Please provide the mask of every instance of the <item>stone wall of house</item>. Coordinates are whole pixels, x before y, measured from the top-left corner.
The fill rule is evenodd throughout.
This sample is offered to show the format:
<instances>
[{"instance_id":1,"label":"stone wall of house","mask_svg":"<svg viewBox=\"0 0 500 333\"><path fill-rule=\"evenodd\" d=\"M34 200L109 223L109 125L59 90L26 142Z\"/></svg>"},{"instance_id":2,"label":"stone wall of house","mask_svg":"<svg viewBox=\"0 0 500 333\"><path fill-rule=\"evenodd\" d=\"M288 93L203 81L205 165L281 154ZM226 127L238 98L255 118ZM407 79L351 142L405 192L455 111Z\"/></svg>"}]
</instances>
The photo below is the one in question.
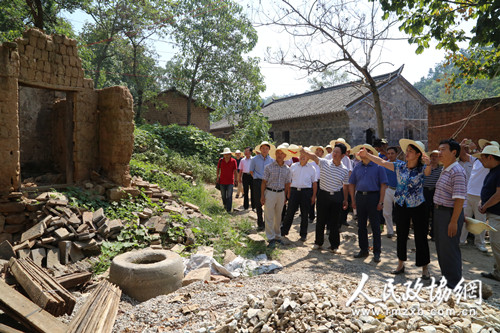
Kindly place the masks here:
<instances>
[{"instance_id":1,"label":"stone wall of house","mask_svg":"<svg viewBox=\"0 0 500 333\"><path fill-rule=\"evenodd\" d=\"M187 120L187 98L175 91L166 91L154 99L145 103L145 111L143 112L143 116L147 123L151 124L158 123L162 125L176 124L185 125ZM203 130L208 132L210 131L209 110L203 107L192 104L191 124Z\"/></svg>"},{"instance_id":2,"label":"stone wall of house","mask_svg":"<svg viewBox=\"0 0 500 333\"><path fill-rule=\"evenodd\" d=\"M0 48L0 145L0 194L4 194L18 188L20 184L20 172L19 161L20 157L19 148L19 127L18 104L18 84L17 80L19 73L19 56L16 50L16 45L12 43L4 43Z\"/></svg>"},{"instance_id":3,"label":"stone wall of house","mask_svg":"<svg viewBox=\"0 0 500 333\"><path fill-rule=\"evenodd\" d=\"M291 144L299 144L304 146L317 145L327 146L331 140L343 137L349 142L350 138L348 131L348 126L349 120L346 112L336 112L325 115L305 117L287 120L275 121L271 122L272 126L270 130L274 139L278 144L287 141ZM285 136L288 131L288 138Z\"/></svg>"},{"instance_id":4,"label":"stone wall of house","mask_svg":"<svg viewBox=\"0 0 500 333\"><path fill-rule=\"evenodd\" d=\"M76 40L70 39L63 35L46 35L42 32L36 29L29 29L23 33L23 37L15 40L18 46L20 65L19 81L25 84L33 84L40 87L44 87L59 90L58 88L66 89L69 87L83 87L84 72L81 65L81 61L78 56Z\"/></svg>"},{"instance_id":5,"label":"stone wall of house","mask_svg":"<svg viewBox=\"0 0 500 333\"><path fill-rule=\"evenodd\" d=\"M382 104L384 123L385 135L390 145L398 145L399 139L412 137L412 139L427 143L427 108L428 104L424 103L407 85L403 83L400 77L380 90L380 95ZM376 132L377 126L376 115L371 105L373 105L373 99L370 95L366 100L359 103L348 109L349 117L349 124L351 131L351 140L354 146L366 142L366 133L367 129L373 129L376 137L379 137Z\"/></svg>"},{"instance_id":6,"label":"stone wall of house","mask_svg":"<svg viewBox=\"0 0 500 333\"><path fill-rule=\"evenodd\" d=\"M134 138L133 134L134 126L133 98L129 91L126 87L111 87L100 90L98 94L99 126L99 160L104 175L114 182L126 186L130 186L131 178L129 171L129 164L133 149Z\"/></svg>"},{"instance_id":7,"label":"stone wall of house","mask_svg":"<svg viewBox=\"0 0 500 333\"><path fill-rule=\"evenodd\" d=\"M455 133L463 124L463 120L466 120L472 109L476 109L475 116L470 118L465 128L459 132L455 139L460 142L464 138L472 139L477 145L478 139L486 139L500 142L500 97L481 100L474 100L455 103L432 105L428 107L429 127L429 144L432 149L437 149L440 141L452 137Z\"/></svg>"}]
</instances>

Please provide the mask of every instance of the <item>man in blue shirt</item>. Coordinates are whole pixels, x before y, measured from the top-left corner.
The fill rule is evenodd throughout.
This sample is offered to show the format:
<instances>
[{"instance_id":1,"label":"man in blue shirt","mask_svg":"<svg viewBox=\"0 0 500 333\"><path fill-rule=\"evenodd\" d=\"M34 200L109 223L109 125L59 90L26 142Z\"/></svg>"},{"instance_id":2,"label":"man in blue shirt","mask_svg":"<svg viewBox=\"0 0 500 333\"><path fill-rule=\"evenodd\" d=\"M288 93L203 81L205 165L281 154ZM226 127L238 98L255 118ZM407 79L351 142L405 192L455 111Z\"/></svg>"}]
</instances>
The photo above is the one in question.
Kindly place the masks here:
<instances>
[{"instance_id":1,"label":"man in blue shirt","mask_svg":"<svg viewBox=\"0 0 500 333\"><path fill-rule=\"evenodd\" d=\"M358 239L360 250L353 258L363 258L369 256L369 251L367 227L367 220L369 217L372 230L373 238L374 262L380 262L381 248L380 211L382 212L385 193L388 181L384 168L377 165L365 157L361 159L362 163L357 164L354 168L349 180L349 190L352 200L353 209L357 208L358 222ZM363 144L352 149L353 153L356 153L363 149L375 155L377 154L374 148L367 144ZM360 158L357 153L356 158Z\"/></svg>"},{"instance_id":2,"label":"man in blue shirt","mask_svg":"<svg viewBox=\"0 0 500 333\"><path fill-rule=\"evenodd\" d=\"M270 150L276 150L275 146L264 140L260 145L257 146L255 150L261 153L257 155L251 160L250 171L251 176L253 177L252 198L255 198L255 205L256 207L258 231L263 231L265 228L263 217L263 213L261 201L261 188L262 180L264 176L264 170L266 166L275 161L269 155Z\"/></svg>"}]
</instances>

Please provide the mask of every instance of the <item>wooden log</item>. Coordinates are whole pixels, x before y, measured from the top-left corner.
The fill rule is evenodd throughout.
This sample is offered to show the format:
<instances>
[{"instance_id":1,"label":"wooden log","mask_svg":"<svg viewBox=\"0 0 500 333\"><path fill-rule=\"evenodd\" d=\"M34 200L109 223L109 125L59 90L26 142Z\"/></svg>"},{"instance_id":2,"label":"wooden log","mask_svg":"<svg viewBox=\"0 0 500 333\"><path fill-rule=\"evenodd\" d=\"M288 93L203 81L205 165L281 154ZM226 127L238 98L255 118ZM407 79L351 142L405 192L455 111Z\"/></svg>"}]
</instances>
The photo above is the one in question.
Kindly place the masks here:
<instances>
[{"instance_id":1,"label":"wooden log","mask_svg":"<svg viewBox=\"0 0 500 333\"><path fill-rule=\"evenodd\" d=\"M29 258L21 259L11 258L9 263L12 274L28 295L36 304L55 316L59 316L65 314L71 314L75 305L76 301L73 295L69 292L52 277L39 267Z\"/></svg>"},{"instance_id":2,"label":"wooden log","mask_svg":"<svg viewBox=\"0 0 500 333\"><path fill-rule=\"evenodd\" d=\"M25 326L31 331L46 333L63 333L67 332L68 327L44 310L24 296L9 286L2 280L0 278L0 307L5 313Z\"/></svg>"},{"instance_id":3,"label":"wooden log","mask_svg":"<svg viewBox=\"0 0 500 333\"><path fill-rule=\"evenodd\" d=\"M108 333L112 332L113 326L116 319L121 293L120 289L106 280L103 280L97 287L82 306L71 322L68 331L70 333Z\"/></svg>"},{"instance_id":4,"label":"wooden log","mask_svg":"<svg viewBox=\"0 0 500 333\"><path fill-rule=\"evenodd\" d=\"M73 273L62 276L56 278L56 281L61 284L64 288L69 289L83 284L89 281L92 276L92 272L76 272L78 273Z\"/></svg>"}]
</instances>

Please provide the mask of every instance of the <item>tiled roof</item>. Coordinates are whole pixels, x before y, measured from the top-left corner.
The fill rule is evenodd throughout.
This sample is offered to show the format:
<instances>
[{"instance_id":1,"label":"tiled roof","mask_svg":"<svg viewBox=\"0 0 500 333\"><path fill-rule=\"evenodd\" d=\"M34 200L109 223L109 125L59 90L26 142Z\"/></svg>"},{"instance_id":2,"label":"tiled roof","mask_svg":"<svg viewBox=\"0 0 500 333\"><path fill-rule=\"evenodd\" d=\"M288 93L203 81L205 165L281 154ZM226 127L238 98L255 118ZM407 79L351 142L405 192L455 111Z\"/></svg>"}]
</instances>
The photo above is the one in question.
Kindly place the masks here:
<instances>
[{"instance_id":1,"label":"tiled roof","mask_svg":"<svg viewBox=\"0 0 500 333\"><path fill-rule=\"evenodd\" d=\"M321 88L318 90L274 100L262 109L262 113L267 117L270 122L289 119L333 113L334 112L343 111L347 108L363 98L371 94L369 90L361 84L361 80L347 83L327 88ZM373 77L379 88L399 76L403 68L403 66L393 72ZM211 130L227 128L230 127L226 119L211 124Z\"/></svg>"}]
</instances>

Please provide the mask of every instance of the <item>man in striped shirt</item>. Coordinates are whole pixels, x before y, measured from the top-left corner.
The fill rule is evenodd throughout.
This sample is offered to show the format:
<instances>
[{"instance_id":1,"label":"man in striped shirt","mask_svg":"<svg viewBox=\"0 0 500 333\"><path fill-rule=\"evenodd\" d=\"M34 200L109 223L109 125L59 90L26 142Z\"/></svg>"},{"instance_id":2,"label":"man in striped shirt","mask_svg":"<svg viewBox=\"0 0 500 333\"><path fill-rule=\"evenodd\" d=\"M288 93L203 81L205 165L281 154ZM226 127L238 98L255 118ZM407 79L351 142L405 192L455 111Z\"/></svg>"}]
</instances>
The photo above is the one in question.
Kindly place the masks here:
<instances>
[{"instance_id":1,"label":"man in striped shirt","mask_svg":"<svg viewBox=\"0 0 500 333\"><path fill-rule=\"evenodd\" d=\"M443 170L437 182L433 199L434 203L434 235L437 254L442 275L447 279L447 287L453 289L459 283L462 278L462 264L461 253L459 245L459 239L464 221L464 216L463 209L467 191L466 175L465 171L456 160L460 153L460 147L459 143L452 139L440 141L439 150L439 159L443 166ZM425 175L430 174L430 168L425 168Z\"/></svg>"},{"instance_id":2,"label":"man in striped shirt","mask_svg":"<svg viewBox=\"0 0 500 333\"><path fill-rule=\"evenodd\" d=\"M315 244L312 249L321 249L324 242L325 225L330 225L329 239L331 252L336 254L340 253L338 249L340 242L339 232L340 226L340 216L342 209L347 209L348 191L347 185L349 177L349 171L347 167L340 162L347 151L345 144L337 143L332 151L332 160L328 160L324 158L319 158L313 154L309 154L304 150L300 151L320 167L320 188L317 200L317 212L316 235Z\"/></svg>"}]
</instances>

